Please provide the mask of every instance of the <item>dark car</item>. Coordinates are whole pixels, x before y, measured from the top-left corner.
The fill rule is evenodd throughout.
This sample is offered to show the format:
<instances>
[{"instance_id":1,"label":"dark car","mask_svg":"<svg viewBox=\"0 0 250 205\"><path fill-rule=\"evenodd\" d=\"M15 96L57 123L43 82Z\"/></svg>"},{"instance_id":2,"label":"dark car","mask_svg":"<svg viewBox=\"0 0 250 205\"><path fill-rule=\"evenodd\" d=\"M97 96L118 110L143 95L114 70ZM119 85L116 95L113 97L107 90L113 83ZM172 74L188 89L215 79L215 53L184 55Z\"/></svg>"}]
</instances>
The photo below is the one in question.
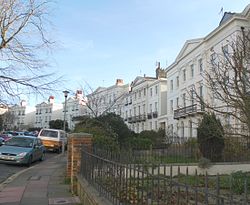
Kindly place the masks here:
<instances>
[{"instance_id":1,"label":"dark car","mask_svg":"<svg viewBox=\"0 0 250 205\"><path fill-rule=\"evenodd\" d=\"M28 136L15 136L8 140L5 144L0 147L0 162L6 163L17 164L24 164L28 166L33 162L39 160L41 161L44 160L45 152L45 148L40 138Z\"/></svg>"},{"instance_id":2,"label":"dark car","mask_svg":"<svg viewBox=\"0 0 250 205\"><path fill-rule=\"evenodd\" d=\"M5 141L4 138L0 137L0 146L4 144Z\"/></svg>"}]
</instances>

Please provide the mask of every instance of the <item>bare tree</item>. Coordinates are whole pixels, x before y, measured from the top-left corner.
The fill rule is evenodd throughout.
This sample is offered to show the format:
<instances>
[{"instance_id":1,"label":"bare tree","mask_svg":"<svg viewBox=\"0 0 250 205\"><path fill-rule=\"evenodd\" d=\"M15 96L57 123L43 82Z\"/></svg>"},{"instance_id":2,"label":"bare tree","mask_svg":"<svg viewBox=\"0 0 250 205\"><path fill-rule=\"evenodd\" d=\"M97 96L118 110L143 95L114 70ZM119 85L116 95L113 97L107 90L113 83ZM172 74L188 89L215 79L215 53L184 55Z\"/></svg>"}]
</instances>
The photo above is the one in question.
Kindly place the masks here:
<instances>
[{"instance_id":1,"label":"bare tree","mask_svg":"<svg viewBox=\"0 0 250 205\"><path fill-rule=\"evenodd\" d=\"M49 65L45 61L46 55L50 49L53 42L47 38L46 28L48 28L49 22L47 18L48 16L48 12L51 1L47 0L0 0L0 102L4 103L9 101L9 98L14 98L19 96L22 94L29 94L34 92L42 94L41 93L52 90L52 85L58 82L58 79L52 79L52 73L46 73L44 69Z\"/></svg>"},{"instance_id":2,"label":"bare tree","mask_svg":"<svg viewBox=\"0 0 250 205\"><path fill-rule=\"evenodd\" d=\"M82 88L87 95L86 94L86 98L83 99L84 103L85 103L90 115L94 117L99 117L97 116L103 115L110 112L114 111L115 107L117 109L119 109L124 98L126 94L126 92L123 92L121 93L113 99L111 100L112 99L107 100L108 90L105 88L100 87L95 90L86 82L84 83L86 84L85 88Z\"/></svg>"},{"instance_id":3,"label":"bare tree","mask_svg":"<svg viewBox=\"0 0 250 205\"><path fill-rule=\"evenodd\" d=\"M233 125L233 129L229 130L228 134L233 134L245 136L249 137L250 131L250 31L246 31L242 26L240 33L239 31L230 41L229 40L227 45L222 47L220 52L212 54L212 58L210 64L210 68L205 72L204 76L206 85L211 92L213 99L215 103L210 103L206 102L197 94L198 97L201 103L211 110L228 118L232 117L238 121L238 125Z\"/></svg>"},{"instance_id":4,"label":"bare tree","mask_svg":"<svg viewBox=\"0 0 250 205\"><path fill-rule=\"evenodd\" d=\"M16 118L14 114L9 111L5 112L2 116L3 122L3 129L6 130L10 130L14 128L14 126L15 118Z\"/></svg>"}]
</instances>

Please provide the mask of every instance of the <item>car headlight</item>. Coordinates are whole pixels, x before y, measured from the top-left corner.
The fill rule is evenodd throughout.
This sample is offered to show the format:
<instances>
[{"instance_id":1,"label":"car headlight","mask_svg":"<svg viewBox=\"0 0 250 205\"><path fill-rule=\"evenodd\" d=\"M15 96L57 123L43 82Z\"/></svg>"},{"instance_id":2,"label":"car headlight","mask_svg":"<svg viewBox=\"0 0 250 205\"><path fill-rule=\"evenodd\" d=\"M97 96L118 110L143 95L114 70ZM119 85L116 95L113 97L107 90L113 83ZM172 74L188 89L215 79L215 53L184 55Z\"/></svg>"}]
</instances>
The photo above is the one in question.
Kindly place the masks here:
<instances>
[{"instance_id":1,"label":"car headlight","mask_svg":"<svg viewBox=\"0 0 250 205\"><path fill-rule=\"evenodd\" d=\"M24 157L27 153L28 152L23 152L21 153L20 153L16 156L19 157Z\"/></svg>"}]
</instances>

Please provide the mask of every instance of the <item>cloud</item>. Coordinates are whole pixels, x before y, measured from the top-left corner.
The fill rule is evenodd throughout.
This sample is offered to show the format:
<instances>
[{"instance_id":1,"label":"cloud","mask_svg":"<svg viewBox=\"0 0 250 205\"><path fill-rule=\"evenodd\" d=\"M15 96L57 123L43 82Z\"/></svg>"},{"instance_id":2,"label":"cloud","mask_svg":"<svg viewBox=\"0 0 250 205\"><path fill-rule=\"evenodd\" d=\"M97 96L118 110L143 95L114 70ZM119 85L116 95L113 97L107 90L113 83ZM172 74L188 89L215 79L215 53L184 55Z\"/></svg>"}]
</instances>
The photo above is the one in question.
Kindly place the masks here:
<instances>
[{"instance_id":1,"label":"cloud","mask_svg":"<svg viewBox=\"0 0 250 205\"><path fill-rule=\"evenodd\" d=\"M66 50L77 50L79 52L88 52L90 50L94 49L94 41L92 40L83 40L78 39L71 37L73 38L66 37L62 37L60 40L61 49Z\"/></svg>"}]
</instances>

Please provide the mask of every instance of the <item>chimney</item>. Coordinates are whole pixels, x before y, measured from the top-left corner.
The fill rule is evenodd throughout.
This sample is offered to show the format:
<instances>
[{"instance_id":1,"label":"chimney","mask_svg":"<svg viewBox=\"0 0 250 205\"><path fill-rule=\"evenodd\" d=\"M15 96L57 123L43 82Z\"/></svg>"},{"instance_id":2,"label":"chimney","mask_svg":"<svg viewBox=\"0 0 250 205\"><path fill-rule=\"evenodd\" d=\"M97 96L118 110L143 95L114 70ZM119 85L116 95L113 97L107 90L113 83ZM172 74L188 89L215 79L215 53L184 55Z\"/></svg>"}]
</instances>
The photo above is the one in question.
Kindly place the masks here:
<instances>
[{"instance_id":1,"label":"chimney","mask_svg":"<svg viewBox=\"0 0 250 205\"><path fill-rule=\"evenodd\" d=\"M49 96L48 102L51 104L55 103L54 102L54 96Z\"/></svg>"},{"instance_id":2,"label":"chimney","mask_svg":"<svg viewBox=\"0 0 250 205\"><path fill-rule=\"evenodd\" d=\"M119 86L124 85L123 80L121 79L117 79L116 81L116 85Z\"/></svg>"},{"instance_id":3,"label":"chimney","mask_svg":"<svg viewBox=\"0 0 250 205\"><path fill-rule=\"evenodd\" d=\"M83 91L81 90L77 90L76 93L76 95L75 95L77 99L82 99L83 97Z\"/></svg>"},{"instance_id":4,"label":"chimney","mask_svg":"<svg viewBox=\"0 0 250 205\"><path fill-rule=\"evenodd\" d=\"M156 69L156 77L157 79L162 78L166 78L166 71L164 69L160 68L160 62L158 62L158 65Z\"/></svg>"}]
</instances>

